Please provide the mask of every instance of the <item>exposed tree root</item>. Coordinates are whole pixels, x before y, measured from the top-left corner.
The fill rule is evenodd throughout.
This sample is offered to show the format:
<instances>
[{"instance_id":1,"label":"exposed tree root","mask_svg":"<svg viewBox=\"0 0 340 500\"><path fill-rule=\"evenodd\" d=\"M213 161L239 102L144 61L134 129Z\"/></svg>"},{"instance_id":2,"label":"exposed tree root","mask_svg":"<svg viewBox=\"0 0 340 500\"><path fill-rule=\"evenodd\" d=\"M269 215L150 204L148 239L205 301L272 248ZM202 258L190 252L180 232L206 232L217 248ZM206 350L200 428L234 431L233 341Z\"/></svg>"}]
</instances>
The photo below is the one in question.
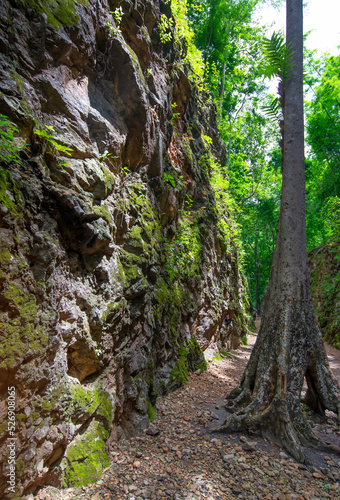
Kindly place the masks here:
<instances>
[{"instance_id":1,"label":"exposed tree root","mask_svg":"<svg viewBox=\"0 0 340 500\"><path fill-rule=\"evenodd\" d=\"M312 447L325 451L340 454L340 449L324 441L315 434L303 415L301 408L301 393L305 377L309 388L304 402L322 416L327 408L339 416L340 400L340 390L336 380L330 370L321 337L313 316L313 311L307 313L287 302L275 317L271 316L264 319L250 359L244 373L240 386L227 395L228 402L226 408L232 414L217 431L227 433L244 430L249 433L257 433L286 450L292 457L301 462L306 462L302 446Z\"/></svg>"},{"instance_id":2,"label":"exposed tree root","mask_svg":"<svg viewBox=\"0 0 340 500\"><path fill-rule=\"evenodd\" d=\"M302 447L302 446L311 447L327 452L335 453L340 455L340 448L326 442L314 433L309 424L301 417L301 421L297 423L293 423L289 415L288 409L285 402L277 400L271 403L269 407L259 409L255 412L251 405L232 414L216 432L227 433L242 431L246 431L250 434L259 434L264 438L280 447L284 448L293 458L300 462L307 462Z\"/></svg>"}]
</instances>

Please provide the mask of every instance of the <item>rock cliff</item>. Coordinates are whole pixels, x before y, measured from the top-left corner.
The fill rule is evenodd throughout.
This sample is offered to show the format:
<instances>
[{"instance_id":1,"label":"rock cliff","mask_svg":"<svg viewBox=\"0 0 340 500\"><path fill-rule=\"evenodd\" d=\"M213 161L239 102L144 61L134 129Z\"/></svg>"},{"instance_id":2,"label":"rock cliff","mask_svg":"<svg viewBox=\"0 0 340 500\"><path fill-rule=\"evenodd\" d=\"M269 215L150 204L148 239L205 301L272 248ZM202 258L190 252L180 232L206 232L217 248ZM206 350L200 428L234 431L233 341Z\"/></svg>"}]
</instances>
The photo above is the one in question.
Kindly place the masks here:
<instances>
[{"instance_id":1,"label":"rock cliff","mask_svg":"<svg viewBox=\"0 0 340 500\"><path fill-rule=\"evenodd\" d=\"M311 251L308 256L308 261L311 278L311 286L314 308L318 318L318 322L324 339L327 343L340 349L340 257L340 241L334 240L328 244L316 248Z\"/></svg>"},{"instance_id":2,"label":"rock cliff","mask_svg":"<svg viewBox=\"0 0 340 500\"><path fill-rule=\"evenodd\" d=\"M183 61L186 46L175 40L170 5L162 1L59 0L2 0L0 7L0 109L1 117L0 155L0 319L1 469L0 488L6 498L8 474L8 387L16 388L16 487L19 495L27 494L43 484L85 484L96 479L108 461L118 438L145 430L152 419L157 397L186 382L188 370L205 369L202 351L213 344L226 348L235 347L246 330L244 286L239 270L237 250L226 217L227 207L221 207L211 182L216 164L225 162L225 151L217 130L214 106L208 94L196 85L188 67ZM234 318L227 332L223 320L227 311Z\"/></svg>"}]
</instances>

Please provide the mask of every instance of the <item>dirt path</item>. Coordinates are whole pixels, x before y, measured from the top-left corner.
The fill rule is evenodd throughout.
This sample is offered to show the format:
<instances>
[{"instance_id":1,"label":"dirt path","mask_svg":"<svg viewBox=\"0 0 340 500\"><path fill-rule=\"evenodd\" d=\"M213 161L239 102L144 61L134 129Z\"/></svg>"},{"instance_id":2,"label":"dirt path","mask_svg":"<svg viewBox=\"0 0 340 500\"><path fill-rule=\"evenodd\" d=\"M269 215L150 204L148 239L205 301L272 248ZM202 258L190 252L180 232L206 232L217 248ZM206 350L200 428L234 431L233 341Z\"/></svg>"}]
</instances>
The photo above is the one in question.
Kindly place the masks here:
<instances>
[{"instance_id":1,"label":"dirt path","mask_svg":"<svg viewBox=\"0 0 340 500\"><path fill-rule=\"evenodd\" d=\"M153 426L158 433L154 436L146 434L114 445L110 450L112 464L95 484L86 487L60 490L48 486L34 498L41 500L73 499L86 500L228 500L233 499L256 500L293 500L339 499L340 492L340 457L310 452L308 456L313 462L313 466L307 467L297 463L280 450L257 436L213 434L211 430L224 421L226 414L224 407L226 393L238 384L256 339L256 335L248 335L248 346L242 346L229 357L209 363L209 370L200 375L190 374L188 385L157 401L157 414ZM339 428L330 417L323 425L322 430L336 439L340 437ZM330 351L332 367L340 370L340 352Z\"/></svg>"},{"instance_id":2,"label":"dirt path","mask_svg":"<svg viewBox=\"0 0 340 500\"><path fill-rule=\"evenodd\" d=\"M339 383L340 383L340 351L337 349L333 347L326 345L326 350L330 364L330 366Z\"/></svg>"}]
</instances>

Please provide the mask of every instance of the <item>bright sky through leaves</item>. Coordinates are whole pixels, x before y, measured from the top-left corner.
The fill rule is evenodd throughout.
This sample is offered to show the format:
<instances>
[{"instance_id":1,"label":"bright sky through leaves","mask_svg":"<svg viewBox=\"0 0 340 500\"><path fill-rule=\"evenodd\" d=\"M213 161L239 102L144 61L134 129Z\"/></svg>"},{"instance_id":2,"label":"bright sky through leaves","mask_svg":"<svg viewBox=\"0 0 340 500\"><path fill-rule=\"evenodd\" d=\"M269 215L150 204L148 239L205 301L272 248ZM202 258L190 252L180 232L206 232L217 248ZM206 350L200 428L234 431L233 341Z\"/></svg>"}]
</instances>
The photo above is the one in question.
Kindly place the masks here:
<instances>
[{"instance_id":1,"label":"bright sky through leaves","mask_svg":"<svg viewBox=\"0 0 340 500\"><path fill-rule=\"evenodd\" d=\"M332 55L337 55L340 50L337 46L340 46L340 0L309 0L305 2L304 11L304 32L312 31L308 37L306 44L309 49L316 49L320 52L328 52ZM262 24L266 24L269 26L274 23L269 29L269 37L273 31L280 29L285 27L285 1L283 4L280 8L276 8L266 5L259 9L258 18Z\"/></svg>"}]
</instances>

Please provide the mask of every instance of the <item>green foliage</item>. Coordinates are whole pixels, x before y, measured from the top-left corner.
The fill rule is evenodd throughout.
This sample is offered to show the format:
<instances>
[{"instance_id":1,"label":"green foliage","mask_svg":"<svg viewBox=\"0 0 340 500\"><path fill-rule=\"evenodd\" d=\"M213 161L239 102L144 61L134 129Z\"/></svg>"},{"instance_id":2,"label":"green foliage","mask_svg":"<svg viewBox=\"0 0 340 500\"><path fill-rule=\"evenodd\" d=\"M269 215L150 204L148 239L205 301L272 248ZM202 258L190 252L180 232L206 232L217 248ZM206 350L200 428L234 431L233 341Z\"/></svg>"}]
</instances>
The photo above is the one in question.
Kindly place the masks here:
<instances>
[{"instance_id":1,"label":"green foliage","mask_svg":"<svg viewBox=\"0 0 340 500\"><path fill-rule=\"evenodd\" d=\"M228 253L232 253L235 242L238 247L242 260L242 267L248 279L248 286L252 297L253 303L259 306L268 282L276 233L280 202L281 160L280 149L271 150L278 137L277 125L268 122L260 113L258 109L254 107L251 111L247 111L239 115L231 128L222 128L223 135L227 138L229 133L229 167L227 171L215 166L213 168L212 184L215 191L219 216L219 226L223 234Z\"/></svg>"},{"instance_id":2,"label":"green foliage","mask_svg":"<svg viewBox=\"0 0 340 500\"><path fill-rule=\"evenodd\" d=\"M276 123L283 117L282 108L280 101L278 97L275 97L269 101L268 104L263 105L261 108L265 115L276 122Z\"/></svg>"},{"instance_id":3,"label":"green foliage","mask_svg":"<svg viewBox=\"0 0 340 500\"><path fill-rule=\"evenodd\" d=\"M52 133L50 132L55 133L54 127L52 126L47 126L44 128L38 128L34 130L35 135L42 137L45 142L50 149L52 149L53 152L57 152L61 153L65 155L71 156L72 148L67 147L62 145L57 141L54 139L54 135L50 134Z\"/></svg>"},{"instance_id":4,"label":"green foliage","mask_svg":"<svg viewBox=\"0 0 340 500\"><path fill-rule=\"evenodd\" d=\"M181 116L182 115L178 112L176 112L174 111L171 118L170 123L171 123L173 127L174 125L175 120L178 120ZM177 107L177 103L173 103L172 106L173 110L174 109Z\"/></svg>"},{"instance_id":5,"label":"green foliage","mask_svg":"<svg viewBox=\"0 0 340 500\"><path fill-rule=\"evenodd\" d=\"M328 227L327 227L330 238L335 238L339 236L340 232L340 196L330 196L325 202L322 208L321 213L321 218L327 222Z\"/></svg>"},{"instance_id":6,"label":"green foliage","mask_svg":"<svg viewBox=\"0 0 340 500\"><path fill-rule=\"evenodd\" d=\"M219 111L224 119L228 117L237 110L239 103L243 99L243 95L250 95L254 90L254 84L255 76L258 72L255 62L258 58L260 45L257 35L258 30L251 24L251 14L258 0L240 0L236 2L221 0L188 0L188 16L191 26L195 33L195 42L198 49L202 51L205 68L204 77L213 95Z\"/></svg>"},{"instance_id":7,"label":"green foliage","mask_svg":"<svg viewBox=\"0 0 340 500\"><path fill-rule=\"evenodd\" d=\"M114 18L118 26L119 26L122 20L124 14L121 6L117 8L116 7L115 11L109 13L114 17Z\"/></svg>"},{"instance_id":8,"label":"green foliage","mask_svg":"<svg viewBox=\"0 0 340 500\"><path fill-rule=\"evenodd\" d=\"M323 70L321 74L319 69L316 80L317 84L312 101L306 104L307 114L307 141L311 147L310 158L306 165L307 222L308 249L325 243L339 234L340 216L339 210L340 188L340 171L339 167L340 157L340 120L339 107L340 85L340 56L326 56L323 62Z\"/></svg>"},{"instance_id":9,"label":"green foliage","mask_svg":"<svg viewBox=\"0 0 340 500\"><path fill-rule=\"evenodd\" d=\"M9 121L7 116L0 114L0 162L3 162L7 164L13 161L20 161L19 152L24 148L24 143L17 140L16 136L19 132L17 128L12 124Z\"/></svg>"},{"instance_id":10,"label":"green foliage","mask_svg":"<svg viewBox=\"0 0 340 500\"><path fill-rule=\"evenodd\" d=\"M174 22L172 18L168 18L166 15L162 14L160 20L159 26L161 43L165 44L170 41L171 41L172 37L172 29Z\"/></svg>"},{"instance_id":11,"label":"green foliage","mask_svg":"<svg viewBox=\"0 0 340 500\"><path fill-rule=\"evenodd\" d=\"M280 191L281 171L273 169L273 164L269 163L264 166L261 180L254 195L241 205L241 218L242 224L241 233L244 255L244 270L248 278L248 285L251 293L253 304L259 307L265 291L269 277L273 253L276 240L276 232L280 206Z\"/></svg>"},{"instance_id":12,"label":"green foliage","mask_svg":"<svg viewBox=\"0 0 340 500\"><path fill-rule=\"evenodd\" d=\"M109 35L111 39L117 36L121 33L120 26L122 19L124 14L121 6L117 8L116 7L115 11L110 11L110 13L113 18L115 22L115 24L113 24L113 20L109 20L105 25L109 32Z\"/></svg>"},{"instance_id":13,"label":"green foliage","mask_svg":"<svg viewBox=\"0 0 340 500\"><path fill-rule=\"evenodd\" d=\"M164 178L165 182L169 182L173 187L176 187L176 182L174 178L171 174L164 173Z\"/></svg>"},{"instance_id":14,"label":"green foliage","mask_svg":"<svg viewBox=\"0 0 340 500\"><path fill-rule=\"evenodd\" d=\"M290 45L286 44L284 36L280 33L274 32L270 39L266 38L263 39L263 51L265 59L260 68L260 71L268 78L279 77L282 82L285 83L289 77L293 67L292 59L293 55Z\"/></svg>"},{"instance_id":15,"label":"green foliage","mask_svg":"<svg viewBox=\"0 0 340 500\"><path fill-rule=\"evenodd\" d=\"M188 20L189 0L171 0L171 6L175 21L175 44L180 47L185 46L185 56L182 64L188 64L190 70L188 76L192 84L201 88L203 87L204 69L204 63L201 51L197 47L195 43L195 37L194 30L190 25Z\"/></svg>"},{"instance_id":16,"label":"green foliage","mask_svg":"<svg viewBox=\"0 0 340 500\"><path fill-rule=\"evenodd\" d=\"M201 136L204 141L208 144L210 145L214 143L213 142L211 138L209 136L205 135L202 132Z\"/></svg>"}]
</instances>

